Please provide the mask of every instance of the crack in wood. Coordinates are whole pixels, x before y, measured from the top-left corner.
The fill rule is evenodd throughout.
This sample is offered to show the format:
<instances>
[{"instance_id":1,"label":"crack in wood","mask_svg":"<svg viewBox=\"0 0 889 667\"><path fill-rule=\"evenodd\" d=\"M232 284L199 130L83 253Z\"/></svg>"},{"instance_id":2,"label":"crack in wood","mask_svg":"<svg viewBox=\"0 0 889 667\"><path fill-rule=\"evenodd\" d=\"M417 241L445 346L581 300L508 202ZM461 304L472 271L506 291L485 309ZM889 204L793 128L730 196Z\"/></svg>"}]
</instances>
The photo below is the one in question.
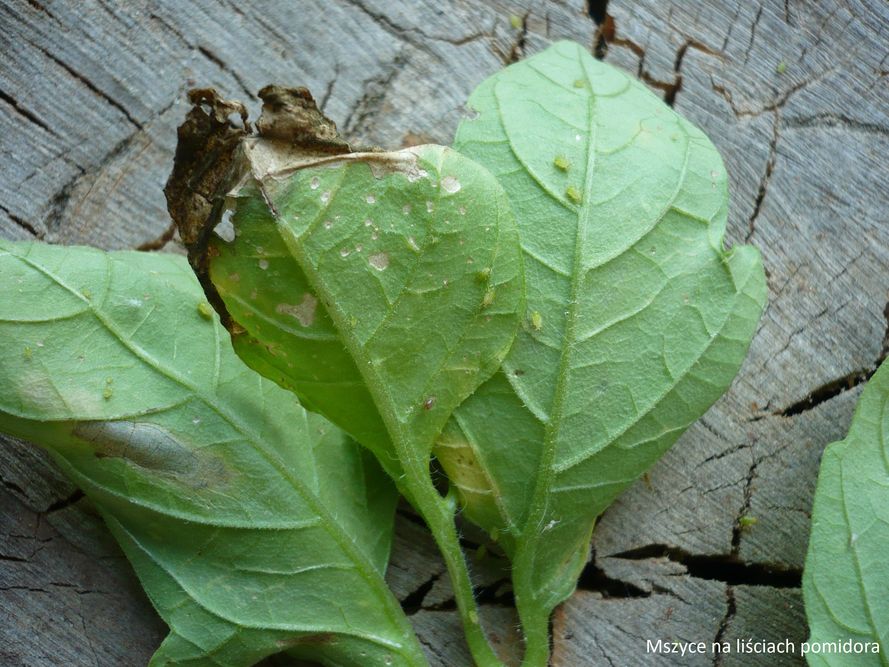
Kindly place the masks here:
<instances>
[{"instance_id":1,"label":"crack in wood","mask_svg":"<svg viewBox=\"0 0 889 667\"><path fill-rule=\"evenodd\" d=\"M683 566L689 577L720 582L730 585L765 586L776 588L799 588L801 584L802 569L774 563L747 562L740 559L734 546L731 553L718 555L694 554L681 548L665 544L651 544L614 554L608 554L606 558L640 561L655 559L665 559Z\"/></svg>"},{"instance_id":2,"label":"crack in wood","mask_svg":"<svg viewBox=\"0 0 889 667\"><path fill-rule=\"evenodd\" d=\"M31 42L33 46L44 54L48 58L64 70L75 79L80 82L89 90L117 110L133 125L139 130L143 129L143 124L138 121L123 104L116 100L109 94L102 90L86 76L78 72L71 66L64 61L53 54L45 47L39 44Z\"/></svg>"},{"instance_id":3,"label":"crack in wood","mask_svg":"<svg viewBox=\"0 0 889 667\"><path fill-rule=\"evenodd\" d=\"M883 311L886 326L879 355L873 365L867 368L854 370L842 376L826 382L812 390L802 399L780 410L773 412L773 416L792 417L813 409L819 405L836 397L855 387L867 382L881 365L889 356L889 301Z\"/></svg>"},{"instance_id":4,"label":"crack in wood","mask_svg":"<svg viewBox=\"0 0 889 667\"><path fill-rule=\"evenodd\" d=\"M732 586L727 586L725 591L726 607L726 612L721 620L714 639L714 644L721 644L731 622L737 612L736 602ZM722 665L724 655L722 652L714 653L714 658L713 663L715 667Z\"/></svg>"},{"instance_id":5,"label":"crack in wood","mask_svg":"<svg viewBox=\"0 0 889 667\"><path fill-rule=\"evenodd\" d=\"M75 504L85 497L84 491L77 489L68 496L57 500L48 506L41 514L45 515L63 510Z\"/></svg>"},{"instance_id":6,"label":"crack in wood","mask_svg":"<svg viewBox=\"0 0 889 667\"><path fill-rule=\"evenodd\" d=\"M20 227L34 236L39 239L43 237L43 233L38 231L32 224L20 217L14 214L4 206L0 205L0 210L8 216L10 220L11 220Z\"/></svg>"},{"instance_id":7,"label":"crack in wood","mask_svg":"<svg viewBox=\"0 0 889 667\"><path fill-rule=\"evenodd\" d=\"M8 104L19 115L32 124L36 125L53 136L58 136L53 129L42 120L37 114L33 113L19 103L15 98L4 91L0 90L0 98Z\"/></svg>"},{"instance_id":8,"label":"crack in wood","mask_svg":"<svg viewBox=\"0 0 889 667\"><path fill-rule=\"evenodd\" d=\"M349 112L343 125L344 132L352 136L360 130L367 130L381 110L387 93L396 76L402 69L407 60L404 47L402 48L379 76L364 81L364 89L362 95Z\"/></svg>"},{"instance_id":9,"label":"crack in wood","mask_svg":"<svg viewBox=\"0 0 889 667\"><path fill-rule=\"evenodd\" d=\"M767 194L768 186L772 176L776 162L777 154L777 146L779 138L780 112L776 109L774 109L773 131L769 146L769 152L764 172L759 184L759 186L752 211L747 224L747 231L745 235L745 242L750 242L754 235L756 230L756 221L760 214L763 202Z\"/></svg>"}]
</instances>

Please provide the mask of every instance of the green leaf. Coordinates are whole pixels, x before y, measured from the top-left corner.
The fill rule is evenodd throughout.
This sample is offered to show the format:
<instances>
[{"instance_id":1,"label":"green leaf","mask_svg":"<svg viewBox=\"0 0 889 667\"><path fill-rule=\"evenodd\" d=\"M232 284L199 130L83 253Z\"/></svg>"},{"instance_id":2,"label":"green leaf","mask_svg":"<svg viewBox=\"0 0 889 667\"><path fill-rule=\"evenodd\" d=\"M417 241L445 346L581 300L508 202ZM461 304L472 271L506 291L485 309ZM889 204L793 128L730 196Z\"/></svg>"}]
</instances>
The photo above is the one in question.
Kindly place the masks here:
<instances>
[{"instance_id":1,"label":"green leaf","mask_svg":"<svg viewBox=\"0 0 889 667\"><path fill-rule=\"evenodd\" d=\"M507 353L520 322L523 300L520 250L515 222L501 186L487 171L449 148L429 145L395 152L342 153L341 145L330 146L324 155L300 132L283 144L278 133L265 137L275 122L290 132L299 115L284 123L274 110L282 106L267 94L259 135L244 138L234 155L234 177L221 186L227 197L227 208L198 223L218 230L201 249L202 232L189 232L194 223L179 224L193 240L192 263L209 277L211 298L221 297L236 351L251 367L295 392L306 407L319 412L371 449L430 526L448 564L471 648L480 665L496 662L480 631L469 578L453 524L454 505L434 487L429 466L433 444L455 407L494 373ZM275 88L275 95L297 96Z\"/></svg>"},{"instance_id":2,"label":"green leaf","mask_svg":"<svg viewBox=\"0 0 889 667\"><path fill-rule=\"evenodd\" d=\"M889 574L886 567L886 558L889 551L889 362L884 362L867 384L859 400L848 435L844 440L829 445L824 452L814 500L811 531L803 578L803 593L811 643L860 642L874 651L865 653L861 652L808 653L807 658L810 665L889 665Z\"/></svg>"},{"instance_id":3,"label":"green leaf","mask_svg":"<svg viewBox=\"0 0 889 667\"><path fill-rule=\"evenodd\" d=\"M338 665L423 665L426 661L406 619L383 579L390 545L395 493L373 459L323 418L305 412L288 393L246 368L233 352L227 334L210 311L184 257L0 242L0 387L0 429L45 445L64 472L89 495L125 551L152 601L172 631L153 658L152 665L250 665L267 655L284 651Z\"/></svg>"},{"instance_id":4,"label":"green leaf","mask_svg":"<svg viewBox=\"0 0 889 667\"><path fill-rule=\"evenodd\" d=\"M745 245L726 253L722 245L727 209L726 175L718 153L706 137L630 76L591 57L580 45L565 42L502 70L481 84L468 101L477 116L461 122L454 146L495 174L507 192L517 220L524 257L528 317L501 371L462 404L437 444L436 453L459 492L468 517L497 537L513 561L515 588L533 663L546 661L546 617L571 591L586 559L594 520L626 486L646 470L729 386L744 357L764 304L766 288L758 251Z\"/></svg>"},{"instance_id":5,"label":"green leaf","mask_svg":"<svg viewBox=\"0 0 889 667\"><path fill-rule=\"evenodd\" d=\"M295 391L308 407L321 412L375 452L393 470L404 457L427 461L435 438L456 406L496 370L516 333L522 296L521 265L515 224L501 188L489 174L447 147L426 146L393 153L358 153L317 160L296 168L278 167L289 175L264 174L243 183L230 195L236 239L230 242L216 236L209 248L211 278L237 326L233 337L237 351L250 365ZM253 170L260 161L253 150Z\"/></svg>"}]
</instances>

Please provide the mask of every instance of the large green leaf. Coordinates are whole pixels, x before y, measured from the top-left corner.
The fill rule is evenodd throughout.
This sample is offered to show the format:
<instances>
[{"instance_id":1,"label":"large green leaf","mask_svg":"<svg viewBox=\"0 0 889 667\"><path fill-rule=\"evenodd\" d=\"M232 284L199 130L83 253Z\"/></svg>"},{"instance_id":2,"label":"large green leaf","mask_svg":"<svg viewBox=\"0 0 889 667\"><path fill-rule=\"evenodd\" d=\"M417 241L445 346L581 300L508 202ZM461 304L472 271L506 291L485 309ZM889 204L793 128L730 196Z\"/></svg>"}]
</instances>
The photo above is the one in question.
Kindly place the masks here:
<instances>
[{"instance_id":1,"label":"large green leaf","mask_svg":"<svg viewBox=\"0 0 889 667\"><path fill-rule=\"evenodd\" d=\"M813 651L806 654L810 665L889 665L889 569L886 564L889 551L889 362L884 362L863 390L847 438L827 446L823 456L814 501L811 532L803 579L803 593L810 632L809 642L821 645L852 642L868 648L868 652L845 649Z\"/></svg>"},{"instance_id":2,"label":"large green leaf","mask_svg":"<svg viewBox=\"0 0 889 667\"><path fill-rule=\"evenodd\" d=\"M373 459L323 418L306 413L288 393L246 368L237 357L183 257L0 242L0 429L45 445L65 473L90 496L134 566L150 598L172 630L151 664L250 665L267 655L285 650L338 665L420 665L426 663L404 615L383 581L390 543L395 493Z\"/></svg>"},{"instance_id":3,"label":"large green leaf","mask_svg":"<svg viewBox=\"0 0 889 667\"><path fill-rule=\"evenodd\" d=\"M259 135L243 138L233 157L233 172L221 186L227 197L227 208L197 222L208 228L230 222L234 229L210 237L201 249L202 233L184 233L197 241L191 248L193 264L205 269L230 318L235 350L250 366L295 392L306 406L326 416L372 450L430 526L448 564L468 637L477 661L494 662L479 630L468 576L453 524L454 503L438 494L430 474L430 454L437 436L457 405L496 371L511 344L520 321L523 298L520 251L515 223L502 188L486 170L447 147L425 146L394 152L342 153L342 145L328 146L325 154L292 127L304 119L304 93L266 88ZM276 123L290 133L286 144L271 129ZM189 122L203 123L199 111L193 112L180 134L187 134ZM295 120L274 115L281 108L298 111ZM170 183L182 181L180 164Z\"/></svg>"},{"instance_id":4,"label":"large green leaf","mask_svg":"<svg viewBox=\"0 0 889 667\"><path fill-rule=\"evenodd\" d=\"M435 451L458 489L468 517L497 537L513 560L515 589L533 661L542 662L546 647L546 617L574 588L577 574L586 561L593 522L617 494L641 474L725 391L741 364L763 308L766 290L759 254L752 246L725 251L722 244L727 208L726 174L718 153L706 137L630 76L595 59L577 44L561 42L542 53L498 72L473 92L468 104L478 115L461 122L454 146L492 172L507 192L517 220L524 256L527 305L525 324L501 370L459 407Z\"/></svg>"},{"instance_id":5,"label":"large green leaf","mask_svg":"<svg viewBox=\"0 0 889 667\"><path fill-rule=\"evenodd\" d=\"M426 462L436 437L457 404L493 373L508 350L518 324L521 298L520 262L516 229L502 190L488 174L449 148L430 146L394 153L352 154L305 165L284 179L268 176L248 181L231 194L235 239L229 243L217 236L210 245L210 276L234 321L244 330L233 335L237 351L249 364L296 392L305 403L343 427L393 468L406 456Z\"/></svg>"}]
</instances>

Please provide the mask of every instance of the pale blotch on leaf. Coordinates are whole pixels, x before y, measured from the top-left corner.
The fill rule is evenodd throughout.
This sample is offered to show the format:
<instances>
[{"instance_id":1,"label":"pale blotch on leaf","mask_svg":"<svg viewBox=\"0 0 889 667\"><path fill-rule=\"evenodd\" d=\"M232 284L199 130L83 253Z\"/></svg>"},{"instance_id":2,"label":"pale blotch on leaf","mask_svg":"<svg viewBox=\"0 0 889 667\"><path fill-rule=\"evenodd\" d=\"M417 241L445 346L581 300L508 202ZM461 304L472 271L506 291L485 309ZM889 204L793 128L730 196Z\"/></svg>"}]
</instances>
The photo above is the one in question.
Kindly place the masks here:
<instances>
[{"instance_id":1,"label":"pale blotch on leaf","mask_svg":"<svg viewBox=\"0 0 889 667\"><path fill-rule=\"evenodd\" d=\"M312 190L313 190L317 189L320 185L320 181L318 177L313 177L310 182L310 186Z\"/></svg>"},{"instance_id":2,"label":"pale blotch on leaf","mask_svg":"<svg viewBox=\"0 0 889 667\"><path fill-rule=\"evenodd\" d=\"M276 313L289 315L294 318L304 327L312 325L314 321L318 302L316 297L306 291L303 296L302 301L297 305L281 303L276 306Z\"/></svg>"},{"instance_id":3,"label":"pale blotch on leaf","mask_svg":"<svg viewBox=\"0 0 889 667\"><path fill-rule=\"evenodd\" d=\"M389 257L387 253L381 252L369 256L368 259L369 264L378 271L383 271L389 266Z\"/></svg>"},{"instance_id":4,"label":"pale blotch on leaf","mask_svg":"<svg viewBox=\"0 0 889 667\"><path fill-rule=\"evenodd\" d=\"M443 189L447 192L452 194L458 192L461 188L461 184L455 177L451 176L447 176L442 179L441 184Z\"/></svg>"},{"instance_id":5,"label":"pale blotch on leaf","mask_svg":"<svg viewBox=\"0 0 889 667\"><path fill-rule=\"evenodd\" d=\"M402 210L403 214L407 215L411 213L411 207L409 204L405 204L402 208Z\"/></svg>"},{"instance_id":6,"label":"pale blotch on leaf","mask_svg":"<svg viewBox=\"0 0 889 667\"><path fill-rule=\"evenodd\" d=\"M434 209L434 205L432 201L427 201L426 204L426 209L428 213L432 213Z\"/></svg>"}]
</instances>

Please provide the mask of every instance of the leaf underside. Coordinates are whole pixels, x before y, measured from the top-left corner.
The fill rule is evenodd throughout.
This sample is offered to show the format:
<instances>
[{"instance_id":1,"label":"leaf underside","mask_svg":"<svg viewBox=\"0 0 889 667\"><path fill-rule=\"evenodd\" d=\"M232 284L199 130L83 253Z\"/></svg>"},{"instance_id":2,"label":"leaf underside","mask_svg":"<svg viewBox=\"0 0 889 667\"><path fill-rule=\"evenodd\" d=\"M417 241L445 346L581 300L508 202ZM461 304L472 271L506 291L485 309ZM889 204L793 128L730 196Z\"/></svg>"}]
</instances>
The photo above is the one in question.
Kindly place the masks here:
<instances>
[{"instance_id":1,"label":"leaf underside","mask_svg":"<svg viewBox=\"0 0 889 667\"><path fill-rule=\"evenodd\" d=\"M304 165L280 177L249 179L229 196L235 236L230 242L215 236L209 249L211 279L237 326L232 335L237 352L250 366L295 392L307 407L320 412L373 451L396 480L400 478L405 456L427 461L435 438L456 406L495 371L507 351L517 328L522 300L520 255L515 225L503 192L490 175L449 148L425 146L394 153L351 154ZM401 441L408 451L397 452L392 443Z\"/></svg>"},{"instance_id":2,"label":"leaf underside","mask_svg":"<svg viewBox=\"0 0 889 667\"><path fill-rule=\"evenodd\" d=\"M91 249L0 242L0 387L0 429L45 445L65 473L89 495L128 556L155 607L170 627L170 634L151 661L157 665L250 665L268 655L284 651L338 665L425 664L409 626L383 580L390 545L395 493L374 460L332 424L303 410L289 393L251 371L238 359L184 258L161 254L105 253Z\"/></svg>"},{"instance_id":3,"label":"leaf underside","mask_svg":"<svg viewBox=\"0 0 889 667\"><path fill-rule=\"evenodd\" d=\"M884 362L868 383L861 395L848 436L843 440L829 445L823 454L813 507L811 532L803 579L803 593L810 634L809 641L814 643L851 641L879 647L879 653L808 653L807 658L810 665L889 665L889 578L886 573L886 556L889 551L889 362Z\"/></svg>"},{"instance_id":4,"label":"leaf underside","mask_svg":"<svg viewBox=\"0 0 889 667\"><path fill-rule=\"evenodd\" d=\"M461 122L454 147L487 168L504 186L516 216L524 257L527 304L525 321L501 370L457 409L434 450L460 494L468 517L497 538L513 560L516 591L544 616L571 593L587 555L594 520L626 486L636 479L726 390L741 364L763 308L767 288L758 252L747 245L726 252L722 245L727 209L726 174L718 153L706 137L633 78L591 57L580 45L565 42L493 75L468 100L477 117Z\"/></svg>"}]
</instances>

